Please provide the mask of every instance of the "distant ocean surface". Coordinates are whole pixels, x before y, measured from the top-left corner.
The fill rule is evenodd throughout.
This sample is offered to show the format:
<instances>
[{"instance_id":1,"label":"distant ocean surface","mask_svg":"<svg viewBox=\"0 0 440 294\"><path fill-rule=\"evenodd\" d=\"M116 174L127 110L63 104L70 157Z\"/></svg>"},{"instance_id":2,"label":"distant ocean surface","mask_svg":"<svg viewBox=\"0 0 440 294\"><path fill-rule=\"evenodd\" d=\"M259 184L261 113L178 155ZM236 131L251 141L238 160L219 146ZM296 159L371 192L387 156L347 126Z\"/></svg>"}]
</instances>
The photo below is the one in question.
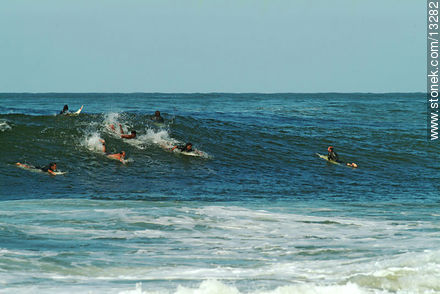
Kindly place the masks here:
<instances>
[{"instance_id":1,"label":"distant ocean surface","mask_svg":"<svg viewBox=\"0 0 440 294\"><path fill-rule=\"evenodd\" d=\"M367 293L440 293L440 146L426 141L426 116L425 93L359 94L66 94L4 94L0 95L0 293L117 293L130 294L153 293L264 293L268 294ZM54 160L64 175L52 176L15 167L16 162L44 166ZM359 164L357 169L328 163L315 155L326 154L328 145L333 145L342 160ZM193 157L171 152L164 147L189 142L205 156ZM108 152L126 151L128 163L124 164L107 158L100 150L99 139L106 139ZM107 127L120 122L126 132L135 129L138 135L135 140L123 140ZM73 111L84 105L82 113L78 117L56 116L65 104ZM149 118L159 109L165 119L165 124L154 124Z\"/></svg>"}]
</instances>

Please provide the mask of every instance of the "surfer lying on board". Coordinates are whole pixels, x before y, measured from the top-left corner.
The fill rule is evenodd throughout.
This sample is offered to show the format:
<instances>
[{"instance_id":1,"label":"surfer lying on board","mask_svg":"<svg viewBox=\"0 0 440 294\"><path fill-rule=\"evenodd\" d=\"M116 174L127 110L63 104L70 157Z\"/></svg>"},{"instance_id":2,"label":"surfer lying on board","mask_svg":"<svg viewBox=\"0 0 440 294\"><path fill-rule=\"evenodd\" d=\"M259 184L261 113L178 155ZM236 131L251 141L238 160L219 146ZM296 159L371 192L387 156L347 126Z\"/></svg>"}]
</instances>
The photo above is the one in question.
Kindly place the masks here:
<instances>
[{"instance_id":1,"label":"surfer lying on board","mask_svg":"<svg viewBox=\"0 0 440 294\"><path fill-rule=\"evenodd\" d=\"M131 131L131 134L124 134L124 132L121 124L119 124L121 136L121 138L127 139L131 139L136 138L136 131L134 130ZM116 132L115 126L112 124L111 123L110 127L112 130Z\"/></svg>"},{"instance_id":2,"label":"surfer lying on board","mask_svg":"<svg viewBox=\"0 0 440 294\"><path fill-rule=\"evenodd\" d=\"M186 144L181 146L177 146L177 145L171 148L171 151L174 151L176 148L180 150L180 152L194 152L196 151L192 149L192 143L189 142L187 143Z\"/></svg>"},{"instance_id":3,"label":"surfer lying on board","mask_svg":"<svg viewBox=\"0 0 440 294\"><path fill-rule=\"evenodd\" d=\"M63 110L58 114L60 115L64 115L69 113L69 110L68 105L64 105Z\"/></svg>"},{"instance_id":4,"label":"surfer lying on board","mask_svg":"<svg viewBox=\"0 0 440 294\"><path fill-rule=\"evenodd\" d=\"M106 151L106 145L105 140L101 139L99 140L102 144L102 149L103 153L105 153L107 157L111 159L115 159L121 161L123 164L126 155L125 151L122 151L118 153L112 154L107 154Z\"/></svg>"},{"instance_id":5,"label":"surfer lying on board","mask_svg":"<svg viewBox=\"0 0 440 294\"><path fill-rule=\"evenodd\" d=\"M333 146L329 146L328 149L328 154L327 156L328 160L334 161L340 163L344 163L339 160L338 154L334 151L334 147ZM348 166L356 168L357 166L357 164L355 163L345 163Z\"/></svg>"},{"instance_id":6,"label":"surfer lying on board","mask_svg":"<svg viewBox=\"0 0 440 294\"><path fill-rule=\"evenodd\" d=\"M160 111L155 111L155 115L151 117L151 121L152 120L158 123L164 123L164 119L163 118L160 114Z\"/></svg>"},{"instance_id":7,"label":"surfer lying on board","mask_svg":"<svg viewBox=\"0 0 440 294\"><path fill-rule=\"evenodd\" d=\"M24 164L17 162L16 165L20 167L31 169L35 169L40 170L44 172L46 172L52 175L56 175L55 173L57 170L57 164L54 162L52 162L47 165L43 167L35 166L35 167L30 165Z\"/></svg>"}]
</instances>

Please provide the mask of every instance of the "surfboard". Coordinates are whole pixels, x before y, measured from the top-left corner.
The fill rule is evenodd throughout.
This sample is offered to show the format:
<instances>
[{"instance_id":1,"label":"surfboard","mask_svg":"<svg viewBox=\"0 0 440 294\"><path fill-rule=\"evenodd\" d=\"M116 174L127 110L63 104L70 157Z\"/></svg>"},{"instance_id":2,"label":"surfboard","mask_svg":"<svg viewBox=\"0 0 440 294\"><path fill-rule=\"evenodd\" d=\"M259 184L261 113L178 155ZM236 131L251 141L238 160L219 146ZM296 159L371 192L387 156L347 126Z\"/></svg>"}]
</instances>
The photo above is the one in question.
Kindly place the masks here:
<instances>
[{"instance_id":1,"label":"surfboard","mask_svg":"<svg viewBox=\"0 0 440 294\"><path fill-rule=\"evenodd\" d=\"M67 172L61 171L55 171L54 174L57 175L62 175L67 174Z\"/></svg>"},{"instance_id":2,"label":"surfboard","mask_svg":"<svg viewBox=\"0 0 440 294\"><path fill-rule=\"evenodd\" d=\"M357 168L358 166L357 164L353 163L348 163L344 164L340 162L332 161L334 160L329 160L327 155L323 155L318 153L316 153L317 156L325 160L330 163L338 165L342 165L346 167Z\"/></svg>"},{"instance_id":3,"label":"surfboard","mask_svg":"<svg viewBox=\"0 0 440 294\"><path fill-rule=\"evenodd\" d=\"M340 165L340 163L332 160L329 160L327 155L323 155L318 153L316 153L317 156L327 161L327 162L335 164Z\"/></svg>"},{"instance_id":4,"label":"surfboard","mask_svg":"<svg viewBox=\"0 0 440 294\"><path fill-rule=\"evenodd\" d=\"M199 150L195 150L192 152L187 152L183 151L179 152L181 154L187 156L199 157L208 158L208 155L205 153Z\"/></svg>"},{"instance_id":5,"label":"surfboard","mask_svg":"<svg viewBox=\"0 0 440 294\"><path fill-rule=\"evenodd\" d=\"M180 154L188 156L193 156L198 157L203 156L199 153L193 152L186 152L182 151L181 153L180 151Z\"/></svg>"},{"instance_id":6,"label":"surfboard","mask_svg":"<svg viewBox=\"0 0 440 294\"><path fill-rule=\"evenodd\" d=\"M165 123L155 122L153 120L152 124L157 127L160 128L161 128L165 127Z\"/></svg>"},{"instance_id":7,"label":"surfboard","mask_svg":"<svg viewBox=\"0 0 440 294\"><path fill-rule=\"evenodd\" d=\"M65 114L68 116L78 116L81 112L84 106L83 104L76 112Z\"/></svg>"}]
</instances>

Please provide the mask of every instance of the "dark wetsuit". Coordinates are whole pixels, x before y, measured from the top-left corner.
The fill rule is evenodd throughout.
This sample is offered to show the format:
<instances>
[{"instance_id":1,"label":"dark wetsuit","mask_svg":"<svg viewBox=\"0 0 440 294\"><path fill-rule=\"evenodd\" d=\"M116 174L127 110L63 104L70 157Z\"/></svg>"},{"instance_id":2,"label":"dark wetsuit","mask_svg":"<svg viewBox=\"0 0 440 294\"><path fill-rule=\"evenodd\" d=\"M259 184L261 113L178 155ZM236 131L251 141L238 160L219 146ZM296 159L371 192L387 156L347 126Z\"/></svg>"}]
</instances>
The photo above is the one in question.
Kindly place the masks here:
<instances>
[{"instance_id":1,"label":"dark wetsuit","mask_svg":"<svg viewBox=\"0 0 440 294\"><path fill-rule=\"evenodd\" d=\"M51 171L50 166L51 165L46 165L48 166L41 167L37 166L34 168L39 169L44 172L48 172L50 169ZM53 169L52 171L54 171Z\"/></svg>"},{"instance_id":2,"label":"dark wetsuit","mask_svg":"<svg viewBox=\"0 0 440 294\"><path fill-rule=\"evenodd\" d=\"M151 119L152 120L158 123L164 123L164 120L162 116L152 116Z\"/></svg>"},{"instance_id":3,"label":"dark wetsuit","mask_svg":"<svg viewBox=\"0 0 440 294\"><path fill-rule=\"evenodd\" d=\"M66 115L70 113L69 109L68 108L66 109L67 108L63 109L64 110L60 111L59 115Z\"/></svg>"},{"instance_id":4,"label":"dark wetsuit","mask_svg":"<svg viewBox=\"0 0 440 294\"><path fill-rule=\"evenodd\" d=\"M328 160L333 160L331 161L339 162L339 158L336 152L332 151L330 152L328 152Z\"/></svg>"},{"instance_id":5,"label":"dark wetsuit","mask_svg":"<svg viewBox=\"0 0 440 294\"><path fill-rule=\"evenodd\" d=\"M177 148L182 152L194 152L194 150L192 148L188 150L187 151L186 145L182 146L178 146Z\"/></svg>"}]
</instances>

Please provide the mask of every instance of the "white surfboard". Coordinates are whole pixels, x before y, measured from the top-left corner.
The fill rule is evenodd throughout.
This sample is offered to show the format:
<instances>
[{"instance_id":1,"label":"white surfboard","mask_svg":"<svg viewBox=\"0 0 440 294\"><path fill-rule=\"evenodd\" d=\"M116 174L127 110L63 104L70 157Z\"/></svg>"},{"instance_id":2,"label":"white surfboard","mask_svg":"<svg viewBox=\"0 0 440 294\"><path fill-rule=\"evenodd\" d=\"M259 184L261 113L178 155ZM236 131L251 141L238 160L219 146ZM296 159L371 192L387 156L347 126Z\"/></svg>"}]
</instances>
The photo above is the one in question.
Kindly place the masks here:
<instances>
[{"instance_id":1,"label":"white surfboard","mask_svg":"<svg viewBox=\"0 0 440 294\"><path fill-rule=\"evenodd\" d=\"M340 165L340 163L332 160L329 160L327 155L323 155L318 153L316 153L317 156L327 161L328 162L335 164Z\"/></svg>"},{"instance_id":2,"label":"white surfboard","mask_svg":"<svg viewBox=\"0 0 440 294\"><path fill-rule=\"evenodd\" d=\"M76 112L66 114L66 115L71 116L78 116L81 112L84 106L83 104Z\"/></svg>"},{"instance_id":3,"label":"white surfboard","mask_svg":"<svg viewBox=\"0 0 440 294\"><path fill-rule=\"evenodd\" d=\"M343 164L345 163L338 162L331 160L329 160L327 155L323 155L318 153L316 153L317 156L325 160L330 163L338 165L342 165L347 167L356 168L358 167L358 165L354 163L349 163Z\"/></svg>"},{"instance_id":4,"label":"white surfboard","mask_svg":"<svg viewBox=\"0 0 440 294\"><path fill-rule=\"evenodd\" d=\"M194 152L186 152L182 151L181 153L180 151L180 154L188 156L192 156L199 157L201 156L201 154Z\"/></svg>"},{"instance_id":5,"label":"white surfboard","mask_svg":"<svg viewBox=\"0 0 440 294\"><path fill-rule=\"evenodd\" d=\"M67 172L61 171L55 171L54 174L57 175L62 175L67 174Z\"/></svg>"},{"instance_id":6,"label":"white surfboard","mask_svg":"<svg viewBox=\"0 0 440 294\"><path fill-rule=\"evenodd\" d=\"M179 152L181 154L187 156L200 157L207 158L209 157L208 154L207 154L202 151L195 149L197 150L195 150L191 152L187 152L183 151Z\"/></svg>"}]
</instances>

